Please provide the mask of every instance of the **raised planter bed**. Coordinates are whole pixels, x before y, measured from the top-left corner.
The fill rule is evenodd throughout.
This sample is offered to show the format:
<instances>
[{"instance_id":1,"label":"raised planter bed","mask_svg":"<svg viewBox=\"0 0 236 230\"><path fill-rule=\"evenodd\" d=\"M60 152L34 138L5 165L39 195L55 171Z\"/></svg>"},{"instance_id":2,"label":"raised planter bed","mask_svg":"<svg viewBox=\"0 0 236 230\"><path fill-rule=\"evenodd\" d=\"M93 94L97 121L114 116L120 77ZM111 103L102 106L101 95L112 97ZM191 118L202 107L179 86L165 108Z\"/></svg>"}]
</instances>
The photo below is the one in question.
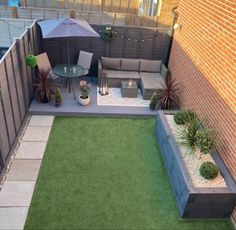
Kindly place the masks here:
<instances>
[{"instance_id":1,"label":"raised planter bed","mask_svg":"<svg viewBox=\"0 0 236 230\"><path fill-rule=\"evenodd\" d=\"M232 213L236 204L236 185L235 183L219 155L215 150L212 154L212 156L226 182L227 187L223 188L219 187L194 187L185 165L174 137L165 117L166 114L173 114L176 112L168 111L158 111L157 115L156 132L157 139L160 146L161 153L165 167L167 171L169 178L175 197L180 214L182 218L228 218Z\"/></svg>"}]
</instances>

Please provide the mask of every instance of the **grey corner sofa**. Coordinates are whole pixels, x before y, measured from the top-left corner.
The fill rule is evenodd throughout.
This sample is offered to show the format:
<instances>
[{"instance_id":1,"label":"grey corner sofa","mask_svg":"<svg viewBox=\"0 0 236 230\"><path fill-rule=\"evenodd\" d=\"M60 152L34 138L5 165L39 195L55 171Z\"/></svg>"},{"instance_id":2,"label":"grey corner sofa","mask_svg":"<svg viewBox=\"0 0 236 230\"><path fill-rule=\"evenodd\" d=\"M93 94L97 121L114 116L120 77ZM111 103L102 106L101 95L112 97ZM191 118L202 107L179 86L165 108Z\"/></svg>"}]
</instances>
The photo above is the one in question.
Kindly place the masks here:
<instances>
[{"instance_id":1,"label":"grey corner sofa","mask_svg":"<svg viewBox=\"0 0 236 230\"><path fill-rule=\"evenodd\" d=\"M121 81L128 80L132 79L137 82L138 86L141 90L144 99L150 99L150 98L157 88L163 87L163 84L167 74L167 70L165 66L161 60L152 60L136 59L118 58L114 58L102 57L98 62L98 84L100 81L102 73L106 73L108 80L108 86L111 87L117 88L121 87Z\"/></svg>"}]
</instances>

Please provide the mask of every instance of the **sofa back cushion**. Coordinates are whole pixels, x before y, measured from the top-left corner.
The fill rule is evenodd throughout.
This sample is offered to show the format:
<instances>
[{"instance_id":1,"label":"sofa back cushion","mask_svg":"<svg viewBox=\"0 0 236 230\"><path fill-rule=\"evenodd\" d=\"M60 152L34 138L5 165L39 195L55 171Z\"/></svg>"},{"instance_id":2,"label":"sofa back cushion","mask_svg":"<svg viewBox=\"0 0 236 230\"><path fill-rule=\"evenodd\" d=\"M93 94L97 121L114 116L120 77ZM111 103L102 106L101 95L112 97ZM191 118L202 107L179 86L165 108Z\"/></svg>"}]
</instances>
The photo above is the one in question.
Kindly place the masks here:
<instances>
[{"instance_id":1,"label":"sofa back cushion","mask_svg":"<svg viewBox=\"0 0 236 230\"><path fill-rule=\"evenodd\" d=\"M147 60L141 59L140 62L140 72L156 72L160 73L161 69L161 67L162 61L160 60Z\"/></svg>"},{"instance_id":2,"label":"sofa back cushion","mask_svg":"<svg viewBox=\"0 0 236 230\"><path fill-rule=\"evenodd\" d=\"M102 68L116 70L120 70L120 58L115 58L101 57L102 64Z\"/></svg>"},{"instance_id":3,"label":"sofa back cushion","mask_svg":"<svg viewBox=\"0 0 236 230\"><path fill-rule=\"evenodd\" d=\"M128 59L122 58L121 61L121 70L130 71L139 71L140 65L140 60L138 59Z\"/></svg>"}]
</instances>

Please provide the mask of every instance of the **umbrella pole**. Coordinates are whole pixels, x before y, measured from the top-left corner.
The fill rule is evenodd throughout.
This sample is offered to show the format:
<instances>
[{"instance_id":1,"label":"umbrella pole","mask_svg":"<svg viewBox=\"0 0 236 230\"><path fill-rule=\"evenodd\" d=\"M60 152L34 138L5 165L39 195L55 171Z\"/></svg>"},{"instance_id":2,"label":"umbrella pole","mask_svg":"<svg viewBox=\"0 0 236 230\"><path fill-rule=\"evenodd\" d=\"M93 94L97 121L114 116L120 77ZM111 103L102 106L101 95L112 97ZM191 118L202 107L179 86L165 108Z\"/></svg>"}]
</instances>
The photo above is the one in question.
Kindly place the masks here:
<instances>
[{"instance_id":1,"label":"umbrella pole","mask_svg":"<svg viewBox=\"0 0 236 230\"><path fill-rule=\"evenodd\" d=\"M68 64L68 65L70 69L70 56L69 43L69 38L67 38L67 50Z\"/></svg>"}]
</instances>

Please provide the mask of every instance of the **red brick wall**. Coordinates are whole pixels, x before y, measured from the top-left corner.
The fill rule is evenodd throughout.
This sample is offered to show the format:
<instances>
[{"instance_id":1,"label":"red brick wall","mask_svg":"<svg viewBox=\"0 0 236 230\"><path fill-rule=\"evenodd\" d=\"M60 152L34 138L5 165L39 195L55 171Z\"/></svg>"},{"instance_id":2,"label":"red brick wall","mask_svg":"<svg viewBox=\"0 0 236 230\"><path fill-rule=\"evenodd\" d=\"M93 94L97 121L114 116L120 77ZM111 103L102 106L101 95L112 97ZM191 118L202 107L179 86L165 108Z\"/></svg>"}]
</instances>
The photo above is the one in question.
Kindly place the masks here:
<instances>
[{"instance_id":1,"label":"red brick wall","mask_svg":"<svg viewBox=\"0 0 236 230\"><path fill-rule=\"evenodd\" d=\"M181 84L181 99L183 107L194 109L205 121L206 125L215 129L218 144L217 149L227 166L236 181L236 1L224 0L213 0L209 1L203 0L180 0L178 10L179 15L178 19L178 23L182 24L182 29L175 32L173 44L170 57L169 67L174 77L176 77ZM236 210L233 215L234 220L236 220Z\"/></svg>"}]
</instances>

